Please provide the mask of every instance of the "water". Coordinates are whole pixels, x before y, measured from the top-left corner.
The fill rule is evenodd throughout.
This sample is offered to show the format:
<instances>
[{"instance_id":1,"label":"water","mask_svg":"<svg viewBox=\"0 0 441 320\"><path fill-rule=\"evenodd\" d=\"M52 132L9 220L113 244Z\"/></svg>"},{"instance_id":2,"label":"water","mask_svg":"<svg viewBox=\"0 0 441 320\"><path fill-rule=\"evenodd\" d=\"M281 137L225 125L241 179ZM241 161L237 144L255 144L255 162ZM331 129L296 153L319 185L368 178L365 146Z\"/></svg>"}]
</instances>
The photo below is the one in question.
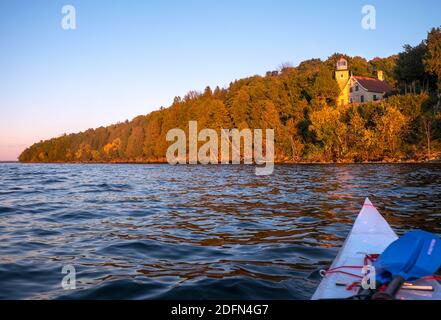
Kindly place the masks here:
<instances>
[{"instance_id":1,"label":"water","mask_svg":"<svg viewBox=\"0 0 441 320\"><path fill-rule=\"evenodd\" d=\"M313 271L328 267L335 256L366 196L370 197L398 233L418 227L441 234L441 165L400 164L396 165L321 165L276 166L273 176L256 177L251 166L95 165L76 165L0 164L0 299L153 299L207 299L309 299L320 281ZM66 291L61 288L62 268L72 264L76 270L76 290Z\"/></svg>"}]
</instances>

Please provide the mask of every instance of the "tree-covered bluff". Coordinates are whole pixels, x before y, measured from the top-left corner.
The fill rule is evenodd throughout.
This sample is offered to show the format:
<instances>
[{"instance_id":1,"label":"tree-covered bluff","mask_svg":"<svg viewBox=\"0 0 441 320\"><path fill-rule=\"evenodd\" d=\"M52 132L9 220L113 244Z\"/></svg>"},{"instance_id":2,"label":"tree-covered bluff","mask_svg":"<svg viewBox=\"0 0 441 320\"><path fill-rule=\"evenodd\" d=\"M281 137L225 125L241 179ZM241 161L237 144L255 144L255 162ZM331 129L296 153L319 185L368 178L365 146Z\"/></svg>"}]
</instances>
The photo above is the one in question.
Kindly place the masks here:
<instances>
[{"instance_id":1,"label":"tree-covered bluff","mask_svg":"<svg viewBox=\"0 0 441 320\"><path fill-rule=\"evenodd\" d=\"M282 66L279 70L269 72L264 76L256 76L232 82L228 88L207 88L202 92L192 91L182 98L177 96L170 107L141 116L126 122L59 137L37 143L25 150L19 157L20 162L165 162L166 151L171 142L166 142L166 134L170 129L180 128L187 132L189 121L198 120L198 128L226 129L237 128L265 129L270 128L275 130L275 162L357 162L380 161L421 160L437 158L441 153L441 128L440 105L441 73L441 28L430 31L427 39L417 46L405 46L403 52L387 58L376 58L370 61L360 57L350 57L340 54L334 54L326 60L314 59L303 62L296 67ZM355 105L337 106L339 88L333 76L336 62L342 56L346 58L354 75L373 77L375 70L383 70L387 81L397 90L383 101Z\"/></svg>"}]
</instances>

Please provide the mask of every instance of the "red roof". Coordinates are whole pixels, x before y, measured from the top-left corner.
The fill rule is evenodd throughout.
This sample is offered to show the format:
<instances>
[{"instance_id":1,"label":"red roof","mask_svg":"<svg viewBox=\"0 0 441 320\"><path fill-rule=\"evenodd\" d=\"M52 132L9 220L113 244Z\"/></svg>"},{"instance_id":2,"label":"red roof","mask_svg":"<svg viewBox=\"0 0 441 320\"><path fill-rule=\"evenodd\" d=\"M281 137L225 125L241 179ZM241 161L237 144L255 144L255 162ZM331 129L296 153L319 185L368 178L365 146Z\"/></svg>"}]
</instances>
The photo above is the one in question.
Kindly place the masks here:
<instances>
[{"instance_id":1,"label":"red roof","mask_svg":"<svg viewBox=\"0 0 441 320\"><path fill-rule=\"evenodd\" d=\"M395 89L386 82L374 78L364 77L355 76L352 78L356 79L359 84L364 88L370 92L381 93L386 93L394 90Z\"/></svg>"}]
</instances>

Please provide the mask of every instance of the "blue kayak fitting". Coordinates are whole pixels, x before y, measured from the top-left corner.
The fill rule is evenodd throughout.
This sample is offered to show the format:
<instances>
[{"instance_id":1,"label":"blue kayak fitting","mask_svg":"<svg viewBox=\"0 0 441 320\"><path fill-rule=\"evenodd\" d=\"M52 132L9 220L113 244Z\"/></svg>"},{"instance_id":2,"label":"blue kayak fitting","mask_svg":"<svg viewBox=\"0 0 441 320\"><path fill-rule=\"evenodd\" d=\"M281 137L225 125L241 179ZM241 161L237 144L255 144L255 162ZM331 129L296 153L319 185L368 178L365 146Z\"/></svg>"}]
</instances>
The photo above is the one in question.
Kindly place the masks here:
<instances>
[{"instance_id":1,"label":"blue kayak fitting","mask_svg":"<svg viewBox=\"0 0 441 320\"><path fill-rule=\"evenodd\" d=\"M389 246L380 256L374 264L377 281L382 284L390 282L394 276L400 276L407 280L412 280L435 274L441 268L441 240L437 235L421 230L417 230L408 233L392 243Z\"/></svg>"}]
</instances>

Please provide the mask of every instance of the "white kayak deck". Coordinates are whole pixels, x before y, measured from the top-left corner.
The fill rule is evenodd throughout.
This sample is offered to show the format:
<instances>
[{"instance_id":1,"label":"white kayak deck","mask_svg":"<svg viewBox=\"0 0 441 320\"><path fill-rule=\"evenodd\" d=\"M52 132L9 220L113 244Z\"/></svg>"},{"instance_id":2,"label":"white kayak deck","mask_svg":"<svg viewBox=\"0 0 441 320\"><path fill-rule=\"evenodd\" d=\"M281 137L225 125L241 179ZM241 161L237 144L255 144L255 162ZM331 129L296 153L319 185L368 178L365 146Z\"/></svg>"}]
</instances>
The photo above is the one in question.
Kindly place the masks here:
<instances>
[{"instance_id":1,"label":"white kayak deck","mask_svg":"<svg viewBox=\"0 0 441 320\"><path fill-rule=\"evenodd\" d=\"M364 266L364 259L367 254L380 254L394 241L399 238L397 236L386 221L370 201L367 198L362 209L355 222L351 231L330 268L331 269L343 266ZM328 273L322 280L311 300L348 298L356 294L359 289L347 290L346 286L339 286L335 284L351 284L360 279L341 273ZM437 281L433 280L418 280L413 283L420 285L430 285L436 290L432 292L401 289L397 296L398 299L426 300L441 299L441 287ZM362 276L361 269L340 269L344 271Z\"/></svg>"}]
</instances>

